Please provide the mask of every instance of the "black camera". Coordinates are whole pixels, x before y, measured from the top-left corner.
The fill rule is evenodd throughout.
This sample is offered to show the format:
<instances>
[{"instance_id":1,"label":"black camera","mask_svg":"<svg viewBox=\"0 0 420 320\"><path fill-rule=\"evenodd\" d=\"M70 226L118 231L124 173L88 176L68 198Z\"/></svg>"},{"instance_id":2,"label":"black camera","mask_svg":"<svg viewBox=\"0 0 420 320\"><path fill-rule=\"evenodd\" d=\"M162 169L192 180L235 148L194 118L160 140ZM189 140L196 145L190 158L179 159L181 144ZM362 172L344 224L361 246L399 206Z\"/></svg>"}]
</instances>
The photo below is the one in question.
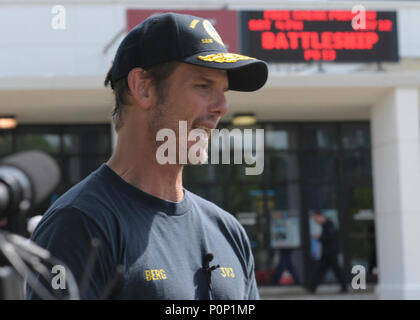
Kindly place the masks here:
<instances>
[{"instance_id":1,"label":"black camera","mask_svg":"<svg viewBox=\"0 0 420 320\"><path fill-rule=\"evenodd\" d=\"M60 179L60 170L54 159L42 152L33 150L17 153L0 160L0 221L3 221L0 233L0 299L24 299L24 282L41 297L48 299L60 299L53 295L38 281L39 276L48 281L50 277L49 266L60 263L51 256L49 252L40 247L18 234L22 231L21 227L25 221L26 216L30 209L41 202L54 190ZM71 274L69 274L70 298L78 299L78 288Z\"/></svg>"}]
</instances>

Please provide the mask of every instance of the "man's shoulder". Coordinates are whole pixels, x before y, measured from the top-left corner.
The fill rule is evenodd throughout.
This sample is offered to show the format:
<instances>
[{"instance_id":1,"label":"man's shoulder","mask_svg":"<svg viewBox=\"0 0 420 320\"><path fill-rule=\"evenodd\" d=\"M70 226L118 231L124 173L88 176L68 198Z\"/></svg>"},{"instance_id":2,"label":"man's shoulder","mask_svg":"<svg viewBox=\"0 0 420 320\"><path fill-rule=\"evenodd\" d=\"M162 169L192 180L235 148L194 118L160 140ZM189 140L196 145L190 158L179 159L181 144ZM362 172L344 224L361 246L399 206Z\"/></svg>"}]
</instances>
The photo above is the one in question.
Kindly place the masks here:
<instances>
[{"instance_id":1,"label":"man's shoulder","mask_svg":"<svg viewBox=\"0 0 420 320\"><path fill-rule=\"evenodd\" d=\"M105 220L109 220L110 213L112 212L112 198L106 196L110 193L106 185L98 173L99 169L93 172L80 182L72 187L55 201L44 214L40 224L44 226L62 219L64 224L77 219L80 221L89 221L99 226L105 223ZM111 202L107 200L111 198Z\"/></svg>"},{"instance_id":2,"label":"man's shoulder","mask_svg":"<svg viewBox=\"0 0 420 320\"><path fill-rule=\"evenodd\" d=\"M210 219L218 223L223 222L224 226L239 232L245 232L242 226L236 218L235 216L220 207L214 203L210 201L205 199L198 195L191 192L189 192L190 196L192 200L196 205L200 207L201 211Z\"/></svg>"},{"instance_id":3,"label":"man's shoulder","mask_svg":"<svg viewBox=\"0 0 420 320\"><path fill-rule=\"evenodd\" d=\"M51 211L57 211L63 209L67 209L71 208L79 210L79 211L88 214L103 211L113 203L111 195L112 191L109 189L109 185L103 178L100 173L101 167L99 169L91 173L84 179L72 187L55 201L48 210L47 213Z\"/></svg>"}]
</instances>

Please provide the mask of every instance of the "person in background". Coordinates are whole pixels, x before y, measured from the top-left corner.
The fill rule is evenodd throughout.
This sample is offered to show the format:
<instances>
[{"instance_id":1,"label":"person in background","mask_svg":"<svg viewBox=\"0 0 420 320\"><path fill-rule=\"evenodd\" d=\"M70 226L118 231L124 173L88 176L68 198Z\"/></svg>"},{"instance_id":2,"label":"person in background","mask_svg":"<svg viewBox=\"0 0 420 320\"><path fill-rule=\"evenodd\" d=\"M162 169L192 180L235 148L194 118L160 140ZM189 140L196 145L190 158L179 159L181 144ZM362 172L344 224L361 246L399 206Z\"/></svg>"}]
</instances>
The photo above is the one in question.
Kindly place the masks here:
<instances>
[{"instance_id":1,"label":"person in background","mask_svg":"<svg viewBox=\"0 0 420 320\"><path fill-rule=\"evenodd\" d=\"M333 271L335 276L340 284L341 288L340 293L344 293L347 292L347 286L341 269L339 266L338 261L339 247L338 232L333 222L317 209L312 215L313 221L322 226L322 231L321 235L313 235L312 237L320 241L322 245L322 252L320 262L311 285L309 286L309 290L311 293L315 293L318 286L324 279L325 275L330 267Z\"/></svg>"},{"instance_id":2,"label":"person in background","mask_svg":"<svg viewBox=\"0 0 420 320\"><path fill-rule=\"evenodd\" d=\"M283 272L287 270L289 272L293 279L293 283L295 284L299 284L300 282L299 277L293 265L292 261L292 257L293 249L289 248L282 248L278 250L280 254L280 259L274 273L272 280L272 284L277 285L279 284L279 280L280 280L283 273Z\"/></svg>"}]
</instances>

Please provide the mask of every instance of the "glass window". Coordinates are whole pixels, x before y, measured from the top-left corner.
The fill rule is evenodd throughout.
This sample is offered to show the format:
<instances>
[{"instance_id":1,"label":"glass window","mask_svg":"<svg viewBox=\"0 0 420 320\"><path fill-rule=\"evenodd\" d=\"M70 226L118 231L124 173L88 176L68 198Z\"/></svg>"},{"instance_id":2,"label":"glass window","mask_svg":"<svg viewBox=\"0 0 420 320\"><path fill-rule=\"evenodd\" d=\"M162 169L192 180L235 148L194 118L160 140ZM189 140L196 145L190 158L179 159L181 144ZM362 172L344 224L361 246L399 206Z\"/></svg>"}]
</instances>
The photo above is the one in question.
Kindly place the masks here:
<instances>
[{"instance_id":1,"label":"glass window","mask_svg":"<svg viewBox=\"0 0 420 320\"><path fill-rule=\"evenodd\" d=\"M60 170L60 180L61 182L64 178L63 161L60 155L56 155L52 157L58 166L59 166Z\"/></svg>"},{"instance_id":2,"label":"glass window","mask_svg":"<svg viewBox=\"0 0 420 320\"><path fill-rule=\"evenodd\" d=\"M349 224L350 256L352 265L363 265L366 269L369 278L375 275L371 273L376 265L375 234L375 216L373 208L373 189L371 185L358 185L356 186L351 186L347 191L345 196L348 198L349 204L347 209L350 215Z\"/></svg>"},{"instance_id":3,"label":"glass window","mask_svg":"<svg viewBox=\"0 0 420 320\"><path fill-rule=\"evenodd\" d=\"M279 150L297 149L298 144L297 141L297 134L296 130L287 128L277 128L270 126L266 129L266 134L265 141L266 149Z\"/></svg>"},{"instance_id":4,"label":"glass window","mask_svg":"<svg viewBox=\"0 0 420 320\"><path fill-rule=\"evenodd\" d=\"M224 167L223 165L203 164L201 165L189 165L185 166L183 171L184 175L184 180L186 183L209 182L221 182L223 177L223 173Z\"/></svg>"},{"instance_id":5,"label":"glass window","mask_svg":"<svg viewBox=\"0 0 420 320\"><path fill-rule=\"evenodd\" d=\"M343 159L343 173L344 177L370 177L372 173L371 162L371 156L370 151L356 151L347 151L343 152L342 161Z\"/></svg>"},{"instance_id":6,"label":"glass window","mask_svg":"<svg viewBox=\"0 0 420 320\"><path fill-rule=\"evenodd\" d=\"M274 191L274 208L270 210L270 244L271 248L288 248L300 246L300 221L299 217L300 213L300 197L299 186L296 184L284 184L276 187Z\"/></svg>"},{"instance_id":7,"label":"glass window","mask_svg":"<svg viewBox=\"0 0 420 320\"><path fill-rule=\"evenodd\" d=\"M241 164L234 164L232 163L231 167L232 175L232 179L237 182L239 181L242 182L262 182L264 177L264 170L265 172L264 164L262 159L252 162L248 162L252 164L246 164L244 160L243 162L245 163ZM258 173L258 170L262 170L261 174L250 174L254 172ZM261 169L253 169L255 168L260 168L256 167L258 162Z\"/></svg>"},{"instance_id":8,"label":"glass window","mask_svg":"<svg viewBox=\"0 0 420 320\"><path fill-rule=\"evenodd\" d=\"M342 147L346 149L363 148L370 148L370 132L369 125L357 124L346 124L341 126L341 139Z\"/></svg>"},{"instance_id":9,"label":"glass window","mask_svg":"<svg viewBox=\"0 0 420 320\"><path fill-rule=\"evenodd\" d=\"M97 157L93 156L89 157L84 157L73 156L69 157L65 157L63 160L63 178L67 183L74 184L82 180L92 172L99 168L103 163L107 161L108 157L100 157L102 156Z\"/></svg>"},{"instance_id":10,"label":"glass window","mask_svg":"<svg viewBox=\"0 0 420 320\"><path fill-rule=\"evenodd\" d=\"M331 209L335 209L337 206L337 195L338 191L335 185L329 184L318 184L314 185L306 185L304 191L305 189L305 195L307 206L309 210L318 209L322 210Z\"/></svg>"},{"instance_id":11,"label":"glass window","mask_svg":"<svg viewBox=\"0 0 420 320\"><path fill-rule=\"evenodd\" d=\"M304 167L303 169L304 171L302 175L305 180L334 180L337 176L337 157L336 153L332 152L321 152L323 153L304 154L304 160L303 158Z\"/></svg>"},{"instance_id":12,"label":"glass window","mask_svg":"<svg viewBox=\"0 0 420 320\"><path fill-rule=\"evenodd\" d=\"M230 150L239 149L243 153L245 149L252 149L253 152L255 152L256 146L257 129L261 129L261 126L240 127L236 127L230 125L225 128L219 128L219 145L220 150L228 146L229 143ZM261 147L259 148L264 148L263 144ZM249 137L251 139L245 139Z\"/></svg>"},{"instance_id":13,"label":"glass window","mask_svg":"<svg viewBox=\"0 0 420 320\"><path fill-rule=\"evenodd\" d=\"M230 210L232 214L236 214L238 212L256 212L254 211L263 212L264 210L264 206L262 192L260 189L260 186L255 184L249 185L234 184L230 188L229 201L230 199Z\"/></svg>"},{"instance_id":14,"label":"glass window","mask_svg":"<svg viewBox=\"0 0 420 320\"><path fill-rule=\"evenodd\" d=\"M60 138L59 134L41 133L18 133L16 137L16 145L17 151L20 151L34 149L46 152L52 154L58 154L60 151Z\"/></svg>"},{"instance_id":15,"label":"glass window","mask_svg":"<svg viewBox=\"0 0 420 320\"><path fill-rule=\"evenodd\" d=\"M303 128L303 147L305 150L320 149L337 149L337 141L336 127L333 125L305 125Z\"/></svg>"},{"instance_id":16,"label":"glass window","mask_svg":"<svg viewBox=\"0 0 420 320\"><path fill-rule=\"evenodd\" d=\"M12 153L13 149L12 148L12 134L8 133L9 134L1 134L1 131L0 134L0 156L4 156Z\"/></svg>"},{"instance_id":17,"label":"glass window","mask_svg":"<svg viewBox=\"0 0 420 320\"><path fill-rule=\"evenodd\" d=\"M64 152L68 154L105 154L110 152L110 134L101 128L93 128L74 127L70 128L66 128L63 134Z\"/></svg>"},{"instance_id":18,"label":"glass window","mask_svg":"<svg viewBox=\"0 0 420 320\"><path fill-rule=\"evenodd\" d=\"M295 180L299 178L299 165L298 158L297 154L285 153L277 152L279 153L274 153L270 155L266 154L266 156L269 156L270 163L269 172L270 179L277 181L291 180Z\"/></svg>"},{"instance_id":19,"label":"glass window","mask_svg":"<svg viewBox=\"0 0 420 320\"><path fill-rule=\"evenodd\" d=\"M220 207L223 207L223 197L224 193L222 185L214 185L210 186L204 185L194 185L190 187L192 188L187 188L187 190L189 190L194 193L214 203Z\"/></svg>"},{"instance_id":20,"label":"glass window","mask_svg":"<svg viewBox=\"0 0 420 320\"><path fill-rule=\"evenodd\" d=\"M252 247L261 249L269 241L268 228L268 221L266 215L266 209L273 208L274 206L274 192L271 190L264 190L255 184L252 185L236 184L230 187L230 192L229 196L230 204L230 212L235 215L240 222L244 227L250 240ZM256 261L256 266L261 265L262 261L261 262L257 256Z\"/></svg>"},{"instance_id":21,"label":"glass window","mask_svg":"<svg viewBox=\"0 0 420 320\"><path fill-rule=\"evenodd\" d=\"M274 196L275 204L275 210L286 210L294 214L298 214L300 211L300 193L298 184L290 183L292 184L284 184L278 185L275 189L275 198Z\"/></svg>"}]
</instances>

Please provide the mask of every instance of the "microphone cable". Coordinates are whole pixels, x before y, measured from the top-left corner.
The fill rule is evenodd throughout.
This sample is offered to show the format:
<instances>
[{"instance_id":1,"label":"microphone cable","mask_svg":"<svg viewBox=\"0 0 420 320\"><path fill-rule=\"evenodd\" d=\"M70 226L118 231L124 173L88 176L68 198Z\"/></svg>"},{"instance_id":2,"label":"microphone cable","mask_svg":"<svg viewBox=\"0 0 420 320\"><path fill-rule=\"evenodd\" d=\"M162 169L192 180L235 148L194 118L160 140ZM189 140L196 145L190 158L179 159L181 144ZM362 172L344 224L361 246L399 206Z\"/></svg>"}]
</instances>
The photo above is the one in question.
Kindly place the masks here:
<instances>
[{"instance_id":1,"label":"microphone cable","mask_svg":"<svg viewBox=\"0 0 420 320\"><path fill-rule=\"evenodd\" d=\"M209 300L213 300L212 293L211 274L212 271L218 268L220 268L220 265L218 264L210 267L209 264L212 260L213 260L214 256L212 253L208 253L204 255L203 260L203 265L202 269L205 275L207 281L208 291Z\"/></svg>"},{"instance_id":2,"label":"microphone cable","mask_svg":"<svg viewBox=\"0 0 420 320\"><path fill-rule=\"evenodd\" d=\"M0 249L3 254L22 279L26 281L31 289L42 299L55 300L60 298L55 296L42 286L36 285L39 281L33 271L34 270L45 280L50 284L52 277L46 265L61 265L65 267L66 273L65 281L68 286L69 300L79 300L79 291L74 277L70 270L60 261L52 256L48 251L34 244L30 240L15 234L10 234L4 231L0 232Z\"/></svg>"},{"instance_id":3,"label":"microphone cable","mask_svg":"<svg viewBox=\"0 0 420 320\"><path fill-rule=\"evenodd\" d=\"M46 299L53 300L54 296L49 293L44 287L40 286L36 286L37 279L34 273L27 267L25 263L18 254L14 246L8 241L4 235L0 231L0 250L1 252L20 277L24 280L25 278L29 285L38 296L42 299Z\"/></svg>"},{"instance_id":4,"label":"microphone cable","mask_svg":"<svg viewBox=\"0 0 420 320\"><path fill-rule=\"evenodd\" d=\"M40 259L39 262L40 264L42 260L45 264L52 266L60 265L64 267L66 272L65 275L66 284L68 285L68 299L73 300L79 300L80 298L78 286L73 274L67 266L63 262L56 258L51 255L49 251L37 245L30 240L23 237L19 235L11 233L6 233L8 240L14 244L17 249L23 250ZM48 268L42 265L48 272L48 276L44 275L43 274L43 278L50 282L52 278L52 276Z\"/></svg>"}]
</instances>

